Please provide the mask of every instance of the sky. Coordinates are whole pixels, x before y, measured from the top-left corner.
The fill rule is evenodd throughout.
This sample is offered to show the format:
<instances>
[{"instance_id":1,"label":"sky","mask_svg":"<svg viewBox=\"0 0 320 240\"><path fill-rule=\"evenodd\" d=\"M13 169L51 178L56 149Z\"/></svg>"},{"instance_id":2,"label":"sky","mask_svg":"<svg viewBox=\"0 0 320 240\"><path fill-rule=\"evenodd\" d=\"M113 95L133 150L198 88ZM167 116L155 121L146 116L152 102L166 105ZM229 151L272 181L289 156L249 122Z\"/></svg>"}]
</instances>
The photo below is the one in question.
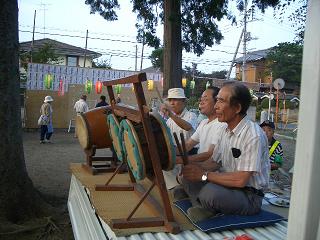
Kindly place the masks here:
<instances>
[{"instance_id":1,"label":"sky","mask_svg":"<svg viewBox=\"0 0 320 240\"><path fill-rule=\"evenodd\" d=\"M84 48L86 32L88 29L88 49L103 54L100 60L104 59L110 63L113 69L128 70L135 70L135 52L137 46L138 54L137 69L140 70L142 45L136 42L136 15L131 11L132 5L129 0L125 0L119 1L121 8L117 11L118 15L118 20L110 23L97 14L90 14L90 7L86 5L84 0L19 0L19 38L20 42L32 40L32 33L34 14L36 9L35 39L40 39L46 37L76 46ZM199 57L191 53L183 52L183 68L186 66L191 67L193 62L197 64L197 69L205 73L229 69L243 27L241 23L236 26L232 26L230 21L224 20L218 23L224 37L220 44L207 49L204 54ZM281 42L292 42L295 38L295 33L291 23L286 18L282 23L274 17L273 9L268 9L264 14L257 12L253 21L249 21L247 25L247 30L251 35L254 40L247 43L247 51L251 51L269 48L276 45ZM152 66L151 62L147 58L154 49L149 47L145 47L142 69ZM157 28L157 34L162 42L163 36L163 24ZM295 9L295 3L286 10L286 16ZM241 44L238 52L237 57L241 57L243 52L243 45ZM234 76L234 69L231 75ZM239 14L238 19L242 18Z\"/></svg>"}]
</instances>

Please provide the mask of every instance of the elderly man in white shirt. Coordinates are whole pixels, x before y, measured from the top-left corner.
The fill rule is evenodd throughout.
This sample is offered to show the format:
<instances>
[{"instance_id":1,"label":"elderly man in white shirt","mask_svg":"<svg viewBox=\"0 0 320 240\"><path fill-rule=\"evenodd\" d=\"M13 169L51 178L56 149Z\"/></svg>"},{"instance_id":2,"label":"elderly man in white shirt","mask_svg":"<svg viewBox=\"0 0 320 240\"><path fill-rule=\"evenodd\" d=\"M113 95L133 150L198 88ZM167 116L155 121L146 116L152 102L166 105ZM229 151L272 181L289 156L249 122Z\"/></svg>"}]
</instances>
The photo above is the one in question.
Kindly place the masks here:
<instances>
[{"instance_id":1,"label":"elderly man in white shirt","mask_svg":"<svg viewBox=\"0 0 320 240\"><path fill-rule=\"evenodd\" d=\"M78 116L81 113L87 112L89 109L87 102L86 104L86 100L87 96L86 95L82 95L79 100L75 103L74 108Z\"/></svg>"},{"instance_id":2,"label":"elderly man in white shirt","mask_svg":"<svg viewBox=\"0 0 320 240\"><path fill-rule=\"evenodd\" d=\"M75 103L74 108L76 112L77 116L90 110L89 109L87 102L86 104L86 100L87 96L86 95L82 95L79 100ZM75 139L77 137L76 130L75 131L74 135Z\"/></svg>"},{"instance_id":3,"label":"elderly man in white shirt","mask_svg":"<svg viewBox=\"0 0 320 240\"><path fill-rule=\"evenodd\" d=\"M214 148L220 139L223 130L226 126L226 123L219 122L216 116L216 112L214 108L216 102L216 98L220 89L216 87L208 87L203 93L200 100L199 107L200 113L208 118L202 120L197 128L195 132L186 142L186 149L189 150L198 144L199 144L199 148L197 154L189 156L188 159L191 162L202 162L208 160L211 162L212 157ZM177 160L178 163L182 163L182 159L178 155Z\"/></svg>"},{"instance_id":4,"label":"elderly man in white shirt","mask_svg":"<svg viewBox=\"0 0 320 240\"><path fill-rule=\"evenodd\" d=\"M208 87L202 94L199 105L199 110L206 118L201 121L194 134L187 140L186 145L187 151L196 145L199 144L198 154L192 155L187 158L189 162L195 162L199 163L202 167L206 169L210 169L210 166L215 167L215 163L213 163L212 158L213 152L215 147L219 141L221 137L222 131L226 128L226 123L219 122L216 116L216 112L214 108L216 101L217 96L220 89L216 87ZM175 199L187 198L188 196L184 190L182 186L176 186L173 191L173 195ZM182 164L183 162L181 156L177 156L176 162ZM181 173L178 177L178 182L182 182L182 176Z\"/></svg>"},{"instance_id":5,"label":"elderly man in white shirt","mask_svg":"<svg viewBox=\"0 0 320 240\"><path fill-rule=\"evenodd\" d=\"M268 142L266 136L260 127L246 116L246 113L251 101L251 96L249 90L242 83L232 82L225 85L219 92L215 107L217 116L219 121L228 123L223 132L221 138L214 150L213 158L216 162L216 169L220 171L212 171L212 169L205 169L197 164L189 164L183 168L183 187L190 197L193 207L189 208L187 212L190 218L196 222L212 216L218 213L228 214L249 215L257 214L261 209L262 200L264 195L263 190L267 188L269 180L270 163L268 157Z\"/></svg>"},{"instance_id":6,"label":"elderly man in white shirt","mask_svg":"<svg viewBox=\"0 0 320 240\"><path fill-rule=\"evenodd\" d=\"M160 109L163 115L168 118L167 122L166 122L172 134L175 132L178 136L180 140L180 133L183 133L185 140L189 139L194 132L197 126L197 117L195 113L191 112L186 109L186 99L183 88L173 88L168 90L168 96L167 98L169 103L163 104ZM163 171L166 183L168 190L178 185L176 178L177 173L180 171L180 167L178 164L173 170L169 171ZM196 153L197 150L193 150L193 153Z\"/></svg>"}]
</instances>

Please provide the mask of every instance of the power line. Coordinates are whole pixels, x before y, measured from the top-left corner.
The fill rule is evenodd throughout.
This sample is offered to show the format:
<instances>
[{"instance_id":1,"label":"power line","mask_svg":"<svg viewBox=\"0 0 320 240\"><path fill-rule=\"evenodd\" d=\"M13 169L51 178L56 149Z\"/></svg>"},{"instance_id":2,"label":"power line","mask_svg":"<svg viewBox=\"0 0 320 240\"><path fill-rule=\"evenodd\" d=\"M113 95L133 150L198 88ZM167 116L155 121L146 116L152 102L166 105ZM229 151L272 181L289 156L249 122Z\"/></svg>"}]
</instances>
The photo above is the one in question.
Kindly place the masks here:
<instances>
[{"instance_id":1,"label":"power line","mask_svg":"<svg viewBox=\"0 0 320 240\"><path fill-rule=\"evenodd\" d=\"M102 38L92 37L88 37L88 39L97 40L110 41L114 41L118 42L127 43L137 44L139 42L135 41L124 40L116 39ZM67 34L51 33L46 32L45 34L53 36L71 37L72 38L80 38L84 39L86 37L79 35L71 35ZM32 33L32 31L20 30L19 31L19 32L30 33ZM35 33L39 34L43 34L44 33L35 31Z\"/></svg>"}]
</instances>

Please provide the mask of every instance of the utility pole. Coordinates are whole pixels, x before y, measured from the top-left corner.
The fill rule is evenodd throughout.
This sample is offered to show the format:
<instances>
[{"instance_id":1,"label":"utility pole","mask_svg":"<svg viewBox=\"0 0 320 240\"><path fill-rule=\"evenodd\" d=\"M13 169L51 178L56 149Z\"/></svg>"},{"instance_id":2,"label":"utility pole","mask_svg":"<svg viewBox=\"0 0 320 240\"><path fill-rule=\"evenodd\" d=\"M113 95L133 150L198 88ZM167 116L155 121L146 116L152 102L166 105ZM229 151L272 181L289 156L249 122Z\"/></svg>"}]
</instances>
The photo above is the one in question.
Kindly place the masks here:
<instances>
[{"instance_id":1,"label":"utility pole","mask_svg":"<svg viewBox=\"0 0 320 240\"><path fill-rule=\"evenodd\" d=\"M88 34L88 30L87 28L86 35L85 45L84 58L84 62L83 67L86 67L86 61L87 47Z\"/></svg>"},{"instance_id":2,"label":"utility pole","mask_svg":"<svg viewBox=\"0 0 320 240\"><path fill-rule=\"evenodd\" d=\"M36 13L36 9L34 12L34 19L33 26L32 39L30 51L30 61L32 64L33 60L33 56L32 58L33 54L34 38L35 29Z\"/></svg>"},{"instance_id":3,"label":"utility pole","mask_svg":"<svg viewBox=\"0 0 320 240\"><path fill-rule=\"evenodd\" d=\"M245 0L244 17L244 22L243 39L243 56L242 73L242 81L245 82L246 82L246 49L247 33L247 0Z\"/></svg>"},{"instance_id":4,"label":"utility pole","mask_svg":"<svg viewBox=\"0 0 320 240\"><path fill-rule=\"evenodd\" d=\"M271 102L272 98L271 100L272 92L272 88L273 78L273 74L271 71L270 81L270 85L269 96L269 100L268 105L269 103L268 108L268 120L270 120L271 114Z\"/></svg>"},{"instance_id":5,"label":"utility pole","mask_svg":"<svg viewBox=\"0 0 320 240\"><path fill-rule=\"evenodd\" d=\"M135 47L135 71L137 71L137 63L138 53L138 49L136 44Z\"/></svg>"},{"instance_id":6,"label":"utility pole","mask_svg":"<svg viewBox=\"0 0 320 240\"><path fill-rule=\"evenodd\" d=\"M239 39L236 50L234 54L233 59L232 61L227 75L226 80L230 80L230 76L233 66L234 62L238 52L239 48L242 38L244 31L244 27L243 29L239 38Z\"/></svg>"},{"instance_id":7,"label":"utility pole","mask_svg":"<svg viewBox=\"0 0 320 240\"><path fill-rule=\"evenodd\" d=\"M45 22L46 24L45 18L45 14L46 10L49 10L45 7L48 5L50 4L48 4L42 3L42 0L41 1L40 5L41 7L41 11L43 11L43 22L44 20L43 25L43 35L45 39L45 33L46 35L45 28Z\"/></svg>"},{"instance_id":8,"label":"utility pole","mask_svg":"<svg viewBox=\"0 0 320 240\"><path fill-rule=\"evenodd\" d=\"M143 62L144 50L145 40L145 36L143 31L143 39L142 44L141 57L140 68L140 72L142 70Z\"/></svg>"}]
</instances>

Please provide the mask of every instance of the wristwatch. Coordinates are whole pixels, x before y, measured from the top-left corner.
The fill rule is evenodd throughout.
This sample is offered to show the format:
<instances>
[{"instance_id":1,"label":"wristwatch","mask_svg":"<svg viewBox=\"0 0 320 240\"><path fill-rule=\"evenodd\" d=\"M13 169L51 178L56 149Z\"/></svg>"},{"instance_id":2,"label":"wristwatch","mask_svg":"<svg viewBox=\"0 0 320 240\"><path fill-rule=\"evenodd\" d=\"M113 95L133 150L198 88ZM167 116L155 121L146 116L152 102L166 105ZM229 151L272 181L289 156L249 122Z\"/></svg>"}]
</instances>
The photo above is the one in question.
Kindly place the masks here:
<instances>
[{"instance_id":1,"label":"wristwatch","mask_svg":"<svg viewBox=\"0 0 320 240\"><path fill-rule=\"evenodd\" d=\"M208 172L206 172L202 175L201 180L202 182L206 182L208 179Z\"/></svg>"}]
</instances>

